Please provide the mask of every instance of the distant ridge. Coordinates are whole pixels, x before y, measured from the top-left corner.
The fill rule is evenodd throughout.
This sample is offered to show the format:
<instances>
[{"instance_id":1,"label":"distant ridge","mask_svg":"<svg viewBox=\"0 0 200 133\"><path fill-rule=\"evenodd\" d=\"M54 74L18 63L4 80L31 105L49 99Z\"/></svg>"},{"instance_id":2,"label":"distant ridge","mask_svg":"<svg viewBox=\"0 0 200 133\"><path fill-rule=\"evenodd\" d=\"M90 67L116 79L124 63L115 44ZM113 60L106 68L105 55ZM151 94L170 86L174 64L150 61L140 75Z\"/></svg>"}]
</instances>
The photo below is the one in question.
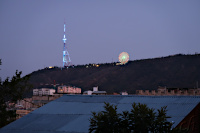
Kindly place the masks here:
<instances>
[{"instance_id":1,"label":"distant ridge","mask_svg":"<svg viewBox=\"0 0 200 133\"><path fill-rule=\"evenodd\" d=\"M129 61L126 65L120 66L116 66L115 63L111 63L99 64L99 68L95 65L91 64L83 65L78 65L67 69L63 69L56 67L49 69L48 68L32 72L29 82L34 85L34 89L35 88L45 87L40 84L54 84L54 79L57 84L76 86L82 88L82 91L90 90L95 86L99 86L99 90L104 90L109 93L125 91L129 93L135 93L135 90L141 90L150 89L148 90L156 89L160 86L174 87L183 88L195 88L197 81L200 83L200 54L186 55L180 54L175 55L171 55L166 57ZM49 87L53 87L52 85Z\"/></svg>"}]
</instances>

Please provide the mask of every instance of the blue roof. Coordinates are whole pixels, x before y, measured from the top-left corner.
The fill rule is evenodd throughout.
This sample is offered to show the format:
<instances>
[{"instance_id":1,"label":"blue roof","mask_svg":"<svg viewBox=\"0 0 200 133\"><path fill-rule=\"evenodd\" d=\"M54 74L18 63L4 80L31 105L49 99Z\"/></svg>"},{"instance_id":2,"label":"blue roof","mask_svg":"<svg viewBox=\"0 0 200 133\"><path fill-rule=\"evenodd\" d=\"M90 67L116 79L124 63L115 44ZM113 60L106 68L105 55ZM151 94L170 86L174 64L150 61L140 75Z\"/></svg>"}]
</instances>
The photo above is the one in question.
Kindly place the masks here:
<instances>
[{"instance_id":1,"label":"blue roof","mask_svg":"<svg viewBox=\"0 0 200 133\"><path fill-rule=\"evenodd\" d=\"M133 102L147 104L151 108L159 109L164 106L167 106L167 115L171 116L170 121L174 121L174 127L178 125L197 105L200 101L200 96L142 96L128 95L124 96L104 95L89 95L91 96L85 95L66 95L56 100L51 102L36 110L23 117L0 129L0 133L83 133L87 133L90 125L89 120L92 111L98 112L104 110L103 105L104 107L104 102L108 102L112 104L118 105L118 112L126 111L130 111L132 107L131 105Z\"/></svg>"}]
</instances>

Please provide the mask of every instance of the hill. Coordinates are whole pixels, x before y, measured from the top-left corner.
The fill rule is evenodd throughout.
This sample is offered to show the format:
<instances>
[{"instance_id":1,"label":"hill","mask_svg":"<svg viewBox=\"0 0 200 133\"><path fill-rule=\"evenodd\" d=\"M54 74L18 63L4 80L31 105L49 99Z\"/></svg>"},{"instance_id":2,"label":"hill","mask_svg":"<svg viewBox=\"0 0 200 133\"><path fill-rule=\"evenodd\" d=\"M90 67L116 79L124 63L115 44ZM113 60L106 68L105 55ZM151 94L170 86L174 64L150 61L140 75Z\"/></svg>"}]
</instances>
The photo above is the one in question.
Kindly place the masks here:
<instances>
[{"instance_id":1,"label":"hill","mask_svg":"<svg viewBox=\"0 0 200 133\"><path fill-rule=\"evenodd\" d=\"M29 81L36 88L42 87L41 84L53 84L55 79L56 84L70 85L82 88L82 91L88 90L95 86L99 86L99 90L104 90L109 93L125 91L129 93L135 93L135 90L146 89L153 90L151 89L156 89L160 86L174 87L183 88L192 88L196 87L196 83L200 81L200 54L190 55L185 55L180 54L176 55L158 58L129 61L126 65L116 65L116 63L99 64L99 68L92 64L82 65L62 69L57 67L48 70L48 68L36 71L30 74L31 76Z\"/></svg>"}]
</instances>

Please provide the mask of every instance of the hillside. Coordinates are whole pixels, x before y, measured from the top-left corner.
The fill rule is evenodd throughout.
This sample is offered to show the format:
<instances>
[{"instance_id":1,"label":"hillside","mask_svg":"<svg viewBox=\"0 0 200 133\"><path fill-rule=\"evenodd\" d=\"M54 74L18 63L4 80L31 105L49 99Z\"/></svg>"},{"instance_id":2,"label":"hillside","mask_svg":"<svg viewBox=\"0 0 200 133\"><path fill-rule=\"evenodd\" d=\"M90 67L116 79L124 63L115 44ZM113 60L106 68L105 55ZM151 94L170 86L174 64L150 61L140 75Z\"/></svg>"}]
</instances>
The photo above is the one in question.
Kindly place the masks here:
<instances>
[{"instance_id":1,"label":"hillside","mask_svg":"<svg viewBox=\"0 0 200 133\"><path fill-rule=\"evenodd\" d=\"M192 88L196 87L197 80L200 84L200 54L190 55L183 55L179 54L176 55L158 58L130 61L125 65L118 66L114 65L117 63L98 64L101 66L96 67L91 64L89 65L81 65L72 67L67 69L67 68L61 70L61 68L45 69L39 70L31 73L30 81L34 86L35 88L42 87L41 84L53 84L55 79L56 84L60 84L76 86L82 88L82 91L91 90L93 86L99 86L99 90L105 90L109 93L125 91L129 93L135 93L135 90L142 89L156 89L160 86L174 87L183 88ZM85 67L88 66L88 68Z\"/></svg>"}]
</instances>

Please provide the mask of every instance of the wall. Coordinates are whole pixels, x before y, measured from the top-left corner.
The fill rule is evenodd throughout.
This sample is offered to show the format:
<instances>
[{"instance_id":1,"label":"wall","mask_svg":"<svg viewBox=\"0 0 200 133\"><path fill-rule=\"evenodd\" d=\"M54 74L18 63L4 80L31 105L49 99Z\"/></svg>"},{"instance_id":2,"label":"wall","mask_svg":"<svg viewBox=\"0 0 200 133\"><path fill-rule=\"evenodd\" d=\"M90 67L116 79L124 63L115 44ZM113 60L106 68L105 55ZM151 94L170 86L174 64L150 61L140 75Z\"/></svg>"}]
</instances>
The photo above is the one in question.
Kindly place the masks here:
<instances>
[{"instance_id":1,"label":"wall","mask_svg":"<svg viewBox=\"0 0 200 133\"><path fill-rule=\"evenodd\" d=\"M184 118L177 126L178 127L180 127L184 129L184 128L189 129L189 133L200 133L200 103Z\"/></svg>"}]
</instances>

